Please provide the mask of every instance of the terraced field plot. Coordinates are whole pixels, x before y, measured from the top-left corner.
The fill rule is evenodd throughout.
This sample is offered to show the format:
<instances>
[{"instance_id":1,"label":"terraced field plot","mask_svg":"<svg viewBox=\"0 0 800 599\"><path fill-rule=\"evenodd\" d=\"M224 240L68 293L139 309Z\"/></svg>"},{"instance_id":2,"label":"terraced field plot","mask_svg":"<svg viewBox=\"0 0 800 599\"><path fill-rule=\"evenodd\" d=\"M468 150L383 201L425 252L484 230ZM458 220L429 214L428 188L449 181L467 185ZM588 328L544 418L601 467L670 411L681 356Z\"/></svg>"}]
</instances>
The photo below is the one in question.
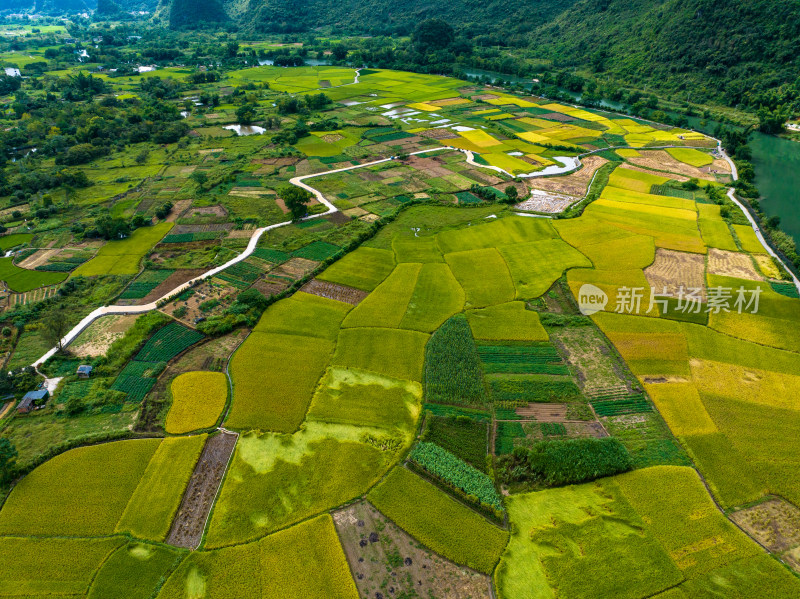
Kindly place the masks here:
<instances>
[{"instance_id":1,"label":"terraced field plot","mask_svg":"<svg viewBox=\"0 0 800 599\"><path fill-rule=\"evenodd\" d=\"M191 351L204 335L175 322L133 341L111 326L81 340L98 378L78 381L71 361L49 365L71 375L45 409L4 422L0 435L17 441L27 464L52 448L54 456L22 478L0 509L0 596L209 598L451 596L489 597L488 576L500 598L702 598L797 597L798 579L732 524L711 500L712 495L750 534L791 565L797 565L800 418L793 400L800 388L800 302L776 281L781 273L740 218L684 184L691 176L712 181L725 174L708 138L689 131L436 76L378 70L354 71L338 67L250 68L225 72L218 107L187 119L196 132L184 147L156 148L140 167L115 153L86 167L95 185L80 191L78 202L106 206L115 217L151 219L166 198L175 198L173 215L102 246L74 275L102 286L106 275L122 277L123 301L140 303L238 255L256 228L285 221L280 189L294 176L321 174L309 180L343 212L269 229L251 255L161 309L218 339ZM273 115L273 101L324 91L332 101L308 121L331 125L284 146L257 136L233 136L221 127L234 119L233 88L249 83L260 113ZM54 437L88 416L67 413L72 398L101 394L94 409L101 414L122 391L130 418L107 432L145 437L63 450L54 441L36 453L28 430ZM741 316L734 309L682 319L648 307L652 290L676 300L681 287L721 287L760 291L759 313ZM500 202L511 183L525 199L533 189L587 201L585 208L555 219L522 217ZM569 175L512 179L512 175L539 173L590 149L626 144L637 148L582 157L582 167ZM575 303L587 282L608 293L606 310L585 317ZM44 343L41 327L14 327L12 337ZM625 307L623 289L639 288L641 305ZM329 171L394 156L398 159L334 174ZM67 275L20 269L9 260L9 283L19 269L38 277ZM116 181L118 174L144 181L142 191ZM5 235L6 244L30 243L30 238ZM134 85L115 79L115 90L132 91ZM50 422L57 423L27 430L19 423ZM281 114L282 128L297 115Z\"/></svg>"}]
</instances>

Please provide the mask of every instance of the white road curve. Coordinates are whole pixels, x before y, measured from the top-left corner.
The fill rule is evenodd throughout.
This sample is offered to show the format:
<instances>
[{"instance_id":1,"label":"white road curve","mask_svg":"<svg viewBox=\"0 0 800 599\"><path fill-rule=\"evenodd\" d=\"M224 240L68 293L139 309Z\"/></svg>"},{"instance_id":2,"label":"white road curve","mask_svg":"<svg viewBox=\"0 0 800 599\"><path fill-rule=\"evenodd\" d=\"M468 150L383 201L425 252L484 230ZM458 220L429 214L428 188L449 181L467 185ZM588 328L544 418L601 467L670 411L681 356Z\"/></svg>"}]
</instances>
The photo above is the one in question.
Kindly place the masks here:
<instances>
[{"instance_id":1,"label":"white road curve","mask_svg":"<svg viewBox=\"0 0 800 599\"><path fill-rule=\"evenodd\" d=\"M159 305L188 289L198 282L218 274L233 265L244 260L254 252L261 237L265 232L291 224L294 221L286 221L255 230L243 252L224 264L214 268L187 282L173 289L155 301L144 305L132 306L113 305L100 307L86 316L61 339L61 346L66 347L76 339L78 335L97 319L103 316L110 315L142 314L157 309ZM303 221L322 217L338 211L336 207L324 197L323 193L308 185L303 180L376 165L394 160L396 157L392 157L348 167L291 178L290 183L306 190L313 194L317 200L327 208L325 212L304 217ZM36 369L57 353L58 347L53 347L31 365ZM447 150L444 146L410 153L415 155Z\"/></svg>"},{"instance_id":2,"label":"white road curve","mask_svg":"<svg viewBox=\"0 0 800 599\"><path fill-rule=\"evenodd\" d=\"M793 282L800 294L800 280L786 264L783 260L772 248L767 242L757 222L750 212L744 205L744 204L735 197L735 192L734 188L729 188L727 194L730 200L736 204L744 214L750 223L758 239L768 254L782 266L791 277ZM722 148L720 143L719 151L722 156L728 163L732 170L732 176L733 180L738 180L738 172L734 163Z\"/></svg>"}]
</instances>

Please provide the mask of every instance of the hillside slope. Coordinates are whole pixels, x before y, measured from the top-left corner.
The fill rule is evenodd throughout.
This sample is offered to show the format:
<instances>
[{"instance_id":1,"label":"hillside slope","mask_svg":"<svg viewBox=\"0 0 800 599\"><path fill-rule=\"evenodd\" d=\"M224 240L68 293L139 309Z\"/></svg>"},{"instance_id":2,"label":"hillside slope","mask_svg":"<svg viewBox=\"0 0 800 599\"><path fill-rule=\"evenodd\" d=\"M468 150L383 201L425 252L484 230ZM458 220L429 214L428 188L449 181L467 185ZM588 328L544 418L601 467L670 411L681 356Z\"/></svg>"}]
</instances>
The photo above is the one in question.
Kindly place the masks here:
<instances>
[{"instance_id":1,"label":"hillside slope","mask_svg":"<svg viewBox=\"0 0 800 599\"><path fill-rule=\"evenodd\" d=\"M800 0L643 0L583 0L551 22L532 30L530 46L534 54L552 59L557 65L587 67L596 72L607 72L633 83L648 84L677 91L685 89L697 91L707 84L713 89L723 91L726 103L734 105L744 101L746 95L796 80L800 71Z\"/></svg>"}]
</instances>

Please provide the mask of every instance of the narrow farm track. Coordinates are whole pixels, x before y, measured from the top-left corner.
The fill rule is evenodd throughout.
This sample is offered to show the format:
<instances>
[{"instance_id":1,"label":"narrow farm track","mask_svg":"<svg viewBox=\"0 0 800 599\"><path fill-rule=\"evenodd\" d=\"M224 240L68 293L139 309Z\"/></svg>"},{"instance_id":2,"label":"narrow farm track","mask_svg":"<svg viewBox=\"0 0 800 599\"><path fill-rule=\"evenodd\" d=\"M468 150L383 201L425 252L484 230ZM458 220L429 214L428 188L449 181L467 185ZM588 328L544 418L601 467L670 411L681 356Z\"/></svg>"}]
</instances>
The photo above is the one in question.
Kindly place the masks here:
<instances>
[{"instance_id":1,"label":"narrow farm track","mask_svg":"<svg viewBox=\"0 0 800 599\"><path fill-rule=\"evenodd\" d=\"M147 304L136 306L114 305L99 307L85 317L61 339L61 348L66 347L76 339L79 334L98 318L108 315L142 314L157 309L159 305L191 287L200 281L212 277L233 265L244 260L254 252L261 237L265 232L292 224L293 221L286 221L258 229L253 233L246 248L242 253L220 266L216 267L173 289L154 301ZM368 167L395 160L391 157L348 167L291 178L290 183L312 193L319 202L328 208L325 212L304 217L303 220L310 220L329 215L339 211L336 207L324 197L323 193L303 182L308 179ZM60 348L54 347L47 352L31 365L37 369L57 352ZM440 147L410 153L415 155L441 151L450 149L445 147Z\"/></svg>"},{"instance_id":2,"label":"narrow farm track","mask_svg":"<svg viewBox=\"0 0 800 599\"><path fill-rule=\"evenodd\" d=\"M758 224L753 216L743 203L735 197L735 188L729 188L727 194L730 200L736 204L746 216L752 227L759 241L769 255L781 265L792 278L792 281L800 294L800 280L777 253L773 249L767 242ZM732 177L734 181L738 179L738 172L734 163L722 148L720 141L719 150L722 156L728 163L732 170Z\"/></svg>"}]
</instances>

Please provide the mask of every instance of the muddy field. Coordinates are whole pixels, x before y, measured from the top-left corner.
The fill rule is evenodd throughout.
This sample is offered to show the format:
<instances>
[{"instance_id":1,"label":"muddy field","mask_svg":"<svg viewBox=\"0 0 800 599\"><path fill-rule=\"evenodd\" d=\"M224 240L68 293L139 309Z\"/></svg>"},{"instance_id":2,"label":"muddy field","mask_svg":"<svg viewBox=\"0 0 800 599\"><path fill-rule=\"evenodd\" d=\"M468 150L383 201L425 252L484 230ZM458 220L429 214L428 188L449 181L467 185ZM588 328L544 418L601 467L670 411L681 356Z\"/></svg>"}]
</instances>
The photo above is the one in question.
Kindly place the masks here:
<instances>
[{"instance_id":1,"label":"muddy field","mask_svg":"<svg viewBox=\"0 0 800 599\"><path fill-rule=\"evenodd\" d=\"M573 373L578 384L585 394L590 395L604 392L609 389L623 388L630 389L635 381L630 380L618 357L609 346L604 336L592 327L565 328L551 330L551 340L564 358Z\"/></svg>"},{"instance_id":2,"label":"muddy field","mask_svg":"<svg viewBox=\"0 0 800 599\"><path fill-rule=\"evenodd\" d=\"M210 316L223 311L226 303L232 301L232 296L238 291L235 287L225 284L219 278L212 281L206 280L194 287L195 293L185 300L172 301L160 308L161 311L194 328L196 319ZM210 300L217 300L221 303L210 310L204 311L200 309L200 305ZM175 316L175 310L186 307L186 313L179 317Z\"/></svg>"},{"instance_id":3,"label":"muddy field","mask_svg":"<svg viewBox=\"0 0 800 599\"><path fill-rule=\"evenodd\" d=\"M311 294L340 301L354 305L359 304L368 294L368 292L346 286L328 282L313 279L301 288L301 291Z\"/></svg>"},{"instance_id":4,"label":"muddy field","mask_svg":"<svg viewBox=\"0 0 800 599\"><path fill-rule=\"evenodd\" d=\"M514 206L516 210L530 211L548 213L558 213L563 211L570 206L581 199L579 197L550 192L537 189L533 189L529 198L524 201L519 203Z\"/></svg>"},{"instance_id":5,"label":"muddy field","mask_svg":"<svg viewBox=\"0 0 800 599\"><path fill-rule=\"evenodd\" d=\"M751 536L774 553L778 554L796 571L800 571L800 509L780 498L776 497L752 507L737 511L731 514L731 518Z\"/></svg>"},{"instance_id":6,"label":"muddy field","mask_svg":"<svg viewBox=\"0 0 800 599\"><path fill-rule=\"evenodd\" d=\"M654 263L645 269L644 273L649 285L656 294L667 294L672 297L678 297L680 288L683 287L685 293L693 289L700 289L700 296L704 302L707 296L705 278L705 259L702 255L657 248Z\"/></svg>"},{"instance_id":7,"label":"muddy field","mask_svg":"<svg viewBox=\"0 0 800 599\"><path fill-rule=\"evenodd\" d=\"M224 432L208 438L188 485L166 541L170 545L195 550L201 542L206 522L236 443L238 435L234 433Z\"/></svg>"},{"instance_id":8,"label":"muddy field","mask_svg":"<svg viewBox=\"0 0 800 599\"><path fill-rule=\"evenodd\" d=\"M292 281L300 279L307 274L315 269L319 264L319 262L302 258L294 257L289 260L268 273L267 278L267 282L280 282L280 279L291 279Z\"/></svg>"},{"instance_id":9,"label":"muddy field","mask_svg":"<svg viewBox=\"0 0 800 599\"><path fill-rule=\"evenodd\" d=\"M725 174L730 174L730 168L726 161L716 161L712 165L701 168L695 167L684 163L677 160L664 150L640 150L641 156L626 158L630 163L648 169L653 169L657 171L668 171L671 173L677 173L688 178L695 178L714 181L715 177L711 171L715 170L720 173Z\"/></svg>"},{"instance_id":10,"label":"muddy field","mask_svg":"<svg viewBox=\"0 0 800 599\"><path fill-rule=\"evenodd\" d=\"M601 157L592 155L582 160L584 167L572 174L560 177L547 177L530 179L527 181L531 188L581 198L585 196L588 190L588 186L596 171L609 161Z\"/></svg>"},{"instance_id":11,"label":"muddy field","mask_svg":"<svg viewBox=\"0 0 800 599\"><path fill-rule=\"evenodd\" d=\"M95 321L77 337L68 349L71 354L82 357L96 357L105 355L110 347L117 339L121 338L137 319L139 315L108 315L100 318Z\"/></svg>"},{"instance_id":12,"label":"muddy field","mask_svg":"<svg viewBox=\"0 0 800 599\"><path fill-rule=\"evenodd\" d=\"M708 270L709 274L733 277L758 281L763 280L763 278L757 271L749 255L740 253L721 250L713 248L709 248L708 253Z\"/></svg>"},{"instance_id":13,"label":"muddy field","mask_svg":"<svg viewBox=\"0 0 800 599\"><path fill-rule=\"evenodd\" d=\"M416 541L386 518L368 502L361 502L333 514L335 524L360 595L364 599L390 599L394 597L452 599L490 599L489 578L467 568L458 566L425 549Z\"/></svg>"},{"instance_id":14,"label":"muddy field","mask_svg":"<svg viewBox=\"0 0 800 599\"><path fill-rule=\"evenodd\" d=\"M135 428L140 432L163 433L163 423L172 400L169 388L173 379L181 373L199 371L223 372L229 357L233 352L245 339L249 331L245 329L238 329L227 335L209 340L192 348L168 364L143 402Z\"/></svg>"},{"instance_id":15,"label":"muddy field","mask_svg":"<svg viewBox=\"0 0 800 599\"><path fill-rule=\"evenodd\" d=\"M179 269L173 273L162 283L155 288L147 295L143 298L136 300L135 305L143 305L155 301L180 285L193 279L203 273L206 269Z\"/></svg>"},{"instance_id":16,"label":"muddy field","mask_svg":"<svg viewBox=\"0 0 800 599\"><path fill-rule=\"evenodd\" d=\"M4 418L11 410L14 404L14 401L10 401L0 406L0 419Z\"/></svg>"}]
</instances>

